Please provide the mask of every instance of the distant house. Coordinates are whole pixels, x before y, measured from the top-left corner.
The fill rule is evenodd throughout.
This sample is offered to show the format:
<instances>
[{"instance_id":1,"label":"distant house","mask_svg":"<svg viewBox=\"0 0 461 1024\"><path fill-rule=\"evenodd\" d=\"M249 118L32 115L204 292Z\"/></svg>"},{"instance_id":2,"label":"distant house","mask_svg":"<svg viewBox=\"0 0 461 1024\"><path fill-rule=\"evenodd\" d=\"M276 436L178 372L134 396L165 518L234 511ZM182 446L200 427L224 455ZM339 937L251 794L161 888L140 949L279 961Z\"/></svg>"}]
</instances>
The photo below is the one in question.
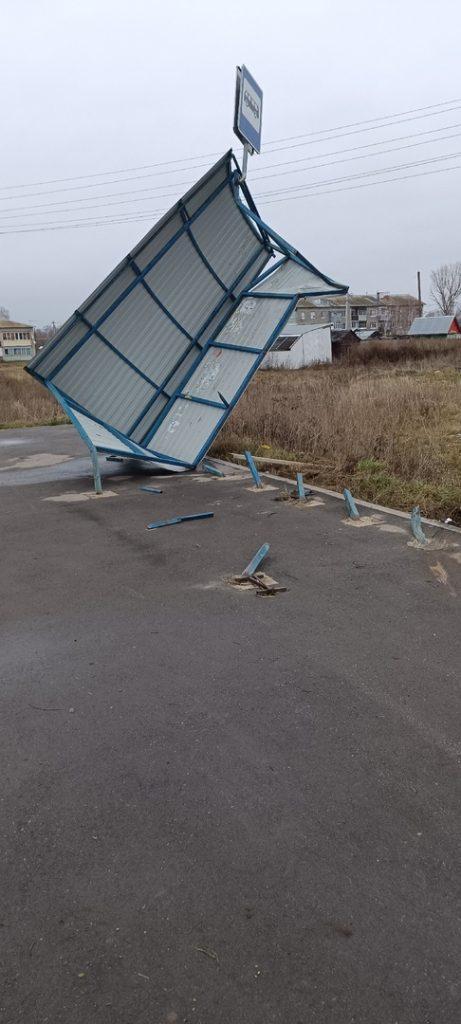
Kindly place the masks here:
<instances>
[{"instance_id":1,"label":"distant house","mask_svg":"<svg viewBox=\"0 0 461 1024\"><path fill-rule=\"evenodd\" d=\"M15 322L7 320L0 320L0 359L6 362L19 361L29 361L35 354L35 335L34 328L30 325Z\"/></svg>"},{"instance_id":2,"label":"distant house","mask_svg":"<svg viewBox=\"0 0 461 1024\"><path fill-rule=\"evenodd\" d=\"M461 328L457 318L451 315L442 315L438 316L428 316L415 318L412 323L409 332L409 336L414 337L426 337L443 338L455 336L461 337Z\"/></svg>"},{"instance_id":3,"label":"distant house","mask_svg":"<svg viewBox=\"0 0 461 1024\"><path fill-rule=\"evenodd\" d=\"M332 356L333 360L340 358L346 351L355 345L360 344L360 340L357 334L354 330L332 330L331 336L332 346Z\"/></svg>"},{"instance_id":4,"label":"distant house","mask_svg":"<svg viewBox=\"0 0 461 1024\"><path fill-rule=\"evenodd\" d=\"M345 296L331 296L315 300L307 299L300 299L296 309L296 317L299 323L331 323L334 329L343 330L347 329L358 330L377 330L382 336L406 336L413 318L421 314L422 305L418 299L411 295L378 293L374 296L349 294Z\"/></svg>"},{"instance_id":5,"label":"distant house","mask_svg":"<svg viewBox=\"0 0 461 1024\"><path fill-rule=\"evenodd\" d=\"M296 326L289 324L273 343L268 353L261 364L261 369L269 369L279 367L290 369L296 369L318 362L331 362L332 358L331 331L330 325Z\"/></svg>"}]
</instances>

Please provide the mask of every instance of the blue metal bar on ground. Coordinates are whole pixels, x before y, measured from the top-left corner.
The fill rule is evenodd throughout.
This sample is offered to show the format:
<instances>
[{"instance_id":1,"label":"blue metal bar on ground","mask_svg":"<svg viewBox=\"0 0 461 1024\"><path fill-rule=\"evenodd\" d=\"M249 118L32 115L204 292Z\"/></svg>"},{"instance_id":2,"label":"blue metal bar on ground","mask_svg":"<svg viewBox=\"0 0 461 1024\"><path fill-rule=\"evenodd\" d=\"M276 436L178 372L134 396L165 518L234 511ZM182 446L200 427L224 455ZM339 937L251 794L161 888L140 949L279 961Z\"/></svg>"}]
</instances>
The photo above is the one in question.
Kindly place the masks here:
<instances>
[{"instance_id":1,"label":"blue metal bar on ground","mask_svg":"<svg viewBox=\"0 0 461 1024\"><path fill-rule=\"evenodd\" d=\"M249 451L245 451L244 453L247 464L257 488L262 488L263 485L257 468L252 455Z\"/></svg>"},{"instance_id":2,"label":"blue metal bar on ground","mask_svg":"<svg viewBox=\"0 0 461 1024\"><path fill-rule=\"evenodd\" d=\"M256 553L250 562L243 571L242 576L250 576L254 574L261 563L268 553L270 548L270 544L266 542L260 548Z\"/></svg>"},{"instance_id":3,"label":"blue metal bar on ground","mask_svg":"<svg viewBox=\"0 0 461 1024\"><path fill-rule=\"evenodd\" d=\"M360 514L359 513L354 499L349 489L345 488L343 493L346 509L347 514L349 518L356 520L360 518Z\"/></svg>"},{"instance_id":4,"label":"blue metal bar on ground","mask_svg":"<svg viewBox=\"0 0 461 1024\"><path fill-rule=\"evenodd\" d=\"M428 543L428 539L423 531L421 521L421 515L419 506L415 506L412 510L410 520L411 530L413 535L418 542L424 544Z\"/></svg>"},{"instance_id":5,"label":"blue metal bar on ground","mask_svg":"<svg viewBox=\"0 0 461 1024\"><path fill-rule=\"evenodd\" d=\"M214 516L214 512L204 512L206 513L189 514L187 515L177 516L167 520L160 520L150 524L146 528L150 530L170 525L175 525L186 521L206 519L210 518Z\"/></svg>"},{"instance_id":6,"label":"blue metal bar on ground","mask_svg":"<svg viewBox=\"0 0 461 1024\"><path fill-rule=\"evenodd\" d=\"M163 493L162 489L148 486L140 486L140 490L145 492L162 494Z\"/></svg>"},{"instance_id":7,"label":"blue metal bar on ground","mask_svg":"<svg viewBox=\"0 0 461 1024\"><path fill-rule=\"evenodd\" d=\"M226 475L222 471L214 467L209 464L204 462L202 467L204 471L208 473L217 477L223 478Z\"/></svg>"}]
</instances>

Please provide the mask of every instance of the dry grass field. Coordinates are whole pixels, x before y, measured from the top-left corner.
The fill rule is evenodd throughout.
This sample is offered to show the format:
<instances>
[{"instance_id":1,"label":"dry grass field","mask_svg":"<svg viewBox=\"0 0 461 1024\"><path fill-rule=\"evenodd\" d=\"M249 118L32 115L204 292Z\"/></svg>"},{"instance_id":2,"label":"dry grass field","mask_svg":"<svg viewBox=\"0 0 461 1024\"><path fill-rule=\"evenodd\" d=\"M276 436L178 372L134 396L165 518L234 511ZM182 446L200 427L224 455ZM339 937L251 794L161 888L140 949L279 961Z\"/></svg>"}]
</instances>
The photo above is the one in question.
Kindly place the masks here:
<instances>
[{"instance_id":1,"label":"dry grass field","mask_svg":"<svg viewBox=\"0 0 461 1024\"><path fill-rule=\"evenodd\" d=\"M68 422L59 405L45 388L41 386L25 372L22 364L10 363L0 363L0 428L17 427L25 427L37 425L51 425Z\"/></svg>"},{"instance_id":2,"label":"dry grass field","mask_svg":"<svg viewBox=\"0 0 461 1024\"><path fill-rule=\"evenodd\" d=\"M231 451L242 452L246 447L256 455L306 460L305 479L340 491L347 485L357 497L406 510L418 503L426 516L438 518L450 517L461 526L461 344L455 341L445 342L418 341L414 342L376 342L360 346L340 363L294 371L276 370L259 372L215 443L214 454L224 457Z\"/></svg>"},{"instance_id":3,"label":"dry grass field","mask_svg":"<svg viewBox=\"0 0 461 1024\"><path fill-rule=\"evenodd\" d=\"M358 346L340 362L293 371L276 370L259 372L217 439L212 452L220 457L249 448L256 455L305 461L305 479L336 490L348 486L356 497L407 510L418 503L426 515L441 519L449 516L461 526L461 344L456 341L437 342L429 341L373 342ZM0 364L0 426L13 427L67 422L56 401L18 365Z\"/></svg>"}]
</instances>

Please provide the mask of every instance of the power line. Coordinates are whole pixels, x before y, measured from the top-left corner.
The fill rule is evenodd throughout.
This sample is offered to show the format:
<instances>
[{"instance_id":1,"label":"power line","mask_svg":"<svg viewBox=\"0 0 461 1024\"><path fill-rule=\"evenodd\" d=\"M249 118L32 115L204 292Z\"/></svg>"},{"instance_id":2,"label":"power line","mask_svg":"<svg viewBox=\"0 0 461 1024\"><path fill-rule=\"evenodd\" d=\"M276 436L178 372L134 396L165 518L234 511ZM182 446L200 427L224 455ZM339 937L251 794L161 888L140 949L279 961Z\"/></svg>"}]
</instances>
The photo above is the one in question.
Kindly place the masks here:
<instances>
[{"instance_id":1,"label":"power line","mask_svg":"<svg viewBox=\"0 0 461 1024\"><path fill-rule=\"evenodd\" d=\"M420 166L457 157L461 154L457 153L452 153L388 167L362 171L356 174L309 183L304 182L295 186L286 186L255 194L255 199L264 199L269 196L301 191L339 182L391 172L415 166ZM95 200L96 205L84 206L79 206L77 212L94 211L116 205L124 205L144 201L167 199L172 199L169 194L152 196L150 187L142 189L108 194ZM57 202L53 203L38 204L32 208L24 207L15 207L1 215L0 223L9 220L20 219L26 213L30 216L40 216L40 211L58 206L62 207L62 203ZM61 215L71 211L66 207L55 212ZM72 203L81 203L81 199L68 201ZM100 198L111 200L108 202L99 202ZM146 192L150 194L141 196L138 194ZM317 167L329 166L329 164L322 164ZM119 196L128 197L123 199L115 198ZM36 209L39 213L35 214Z\"/></svg>"},{"instance_id":2,"label":"power line","mask_svg":"<svg viewBox=\"0 0 461 1024\"><path fill-rule=\"evenodd\" d=\"M446 113L460 108L452 104L461 104L461 98L450 100L379 117L323 129L319 129L302 135L271 140L265 144L269 146L293 139L302 138L307 138L311 140L332 132L342 131L349 128L356 128L361 125L368 125L372 123L371 127L364 127L362 131L369 131L389 127L388 124L377 125L376 121L392 121L397 124L404 121L394 121L404 115L427 111L419 116L404 118L405 121L417 120ZM84 174L56 179L50 179L21 184L16 184L0 186L0 191L7 191L19 188L23 189L51 184L58 184L75 181L81 181L88 178L103 177L135 171L161 167L167 167L171 169L168 173L172 173L173 166L186 163L190 166L177 168L179 171L199 169L202 165L196 164L192 166L189 162L220 156L221 151L198 155L131 167ZM280 149L268 150L262 156L285 149L296 148L301 145L311 145L313 140L306 143L299 143L295 146L284 147ZM360 134L361 130L346 133L347 135ZM440 107L449 107L449 110L435 109ZM318 141L324 142L331 140L322 138Z\"/></svg>"},{"instance_id":3,"label":"power line","mask_svg":"<svg viewBox=\"0 0 461 1024\"><path fill-rule=\"evenodd\" d=\"M140 180L157 176L158 173L163 174L171 173L164 171L126 177L117 179L112 182L98 182L82 185L77 185L37 192L24 195L0 196L0 202L10 202L16 199L20 200L75 191L98 188L108 185ZM252 167L252 174L256 174L261 178L270 177L263 172L274 168L291 166L296 164L350 152L355 152L360 149L370 149L378 147L384 143L381 139L379 142L369 143L329 152L317 154L310 157L305 156L267 165L263 167ZM439 133L454 128L461 127L461 123L455 123L436 129L426 130L392 138L384 141L390 143ZM175 192L178 188L189 184L189 182L175 182L170 186L166 184L151 187L156 190L160 188L167 188ZM66 197L61 205L74 201ZM298 173L295 171L284 171L280 174ZM93 196L84 196L82 200L91 200ZM181 168L177 170L194 170L198 168ZM29 207L20 207L16 209L25 210ZM427 143L439 141L427 139ZM106 198L102 196L93 198Z\"/></svg>"},{"instance_id":4,"label":"power line","mask_svg":"<svg viewBox=\"0 0 461 1024\"><path fill-rule=\"evenodd\" d=\"M436 174L443 173L454 170L461 169L461 164L428 171L418 172L414 174L406 175L393 178L384 179L380 181L365 182L358 185L345 186L337 189L308 193L301 196L286 196L278 199L268 200L264 205L270 205L284 201L299 200L306 198L313 198L319 196L330 195L342 192L360 189L384 184L388 184Z\"/></svg>"},{"instance_id":5,"label":"power line","mask_svg":"<svg viewBox=\"0 0 461 1024\"><path fill-rule=\"evenodd\" d=\"M260 193L255 196L256 199L265 199L266 196L276 195L282 193L291 193L301 191L306 188L313 189L321 187L325 185L354 180L361 178L379 175L413 167L420 166L454 158L461 157L461 152L456 152L422 160L387 167L374 170L363 171L356 174L296 186L292 186L268 191L264 193Z\"/></svg>"},{"instance_id":6,"label":"power line","mask_svg":"<svg viewBox=\"0 0 461 1024\"><path fill-rule=\"evenodd\" d=\"M326 162L327 163L316 164L310 167L305 167L301 168L297 171L288 171L262 175L258 180L258 184L262 179L278 177L279 178L287 174L300 173L306 170L314 170L343 163L365 159L369 157L375 157L427 145L429 140L426 140L418 142L378 151L371 154L362 154L354 156ZM461 133L458 132L451 135L441 137L430 141L437 142L446 141L460 137Z\"/></svg>"},{"instance_id":7,"label":"power line","mask_svg":"<svg viewBox=\"0 0 461 1024\"><path fill-rule=\"evenodd\" d=\"M399 117L403 114L410 114L437 108L441 106L445 106L461 102L460 97L455 99L439 103L407 110L362 121L354 122L329 129L324 129L323 132L327 132L341 130L347 128L353 128L362 125L370 124L379 121L388 120ZM316 134L319 134L319 130L314 132L304 133L299 135L273 140L267 144L290 141Z\"/></svg>"},{"instance_id":8,"label":"power line","mask_svg":"<svg viewBox=\"0 0 461 1024\"><path fill-rule=\"evenodd\" d=\"M116 218L110 216L97 219L90 218L80 221L59 223L51 222L49 226L45 225L30 227L26 225L18 225L4 230L0 229L0 235L7 235L29 233L41 233L54 230L65 230L83 227L105 227L112 224L127 224L147 220L151 220L158 214L164 213L164 209L159 209L148 212ZM286 201L299 201L305 198L315 198L319 196L330 195L342 192L360 189L434 175L451 171L461 169L461 164L450 167L446 167L390 178L385 178L379 181L365 182L355 185L351 185L329 190L316 191L301 195L282 196L276 199L270 199L265 201L264 205L270 205Z\"/></svg>"},{"instance_id":9,"label":"power line","mask_svg":"<svg viewBox=\"0 0 461 1024\"><path fill-rule=\"evenodd\" d=\"M431 135L456 128L461 127L461 122L456 122L439 128L420 131L375 142L359 145L355 145L345 148L313 155L313 156L304 156L288 160L283 160L260 168L256 166L251 168L252 174L260 174L270 169L279 168L314 160L339 155L345 153L354 153L359 150L372 149L383 145L383 142L390 143L404 141L424 136ZM427 139L425 143L430 144L439 140L437 139ZM364 154L365 157L374 154ZM267 176L263 173L262 177Z\"/></svg>"},{"instance_id":10,"label":"power line","mask_svg":"<svg viewBox=\"0 0 461 1024\"><path fill-rule=\"evenodd\" d=\"M350 136L394 126L394 125L422 119L447 113L460 109L460 105L451 107L447 110L443 110L435 111L430 114L422 114L411 117L406 117L395 120L389 124L382 124L369 126L364 128L354 129L337 136L337 138L345 138ZM281 151L286 151L315 144L317 140L312 140L264 151L267 153L273 153ZM322 139L323 142L330 140Z\"/></svg>"},{"instance_id":11,"label":"power line","mask_svg":"<svg viewBox=\"0 0 461 1024\"><path fill-rule=\"evenodd\" d=\"M68 204L82 203L86 199L94 205L88 206L79 206L77 211L95 210L99 207L104 207L110 205L122 205L127 202L142 201L148 201L152 198L170 198L170 194L151 197L150 193L158 191L159 186L135 190L128 190L124 192L109 193L96 197L85 197L29 206L10 207L0 213L0 221L18 219L26 212L31 216L39 216L40 212L34 212L58 206L62 209L55 211L59 213L71 212ZM378 156L426 145L428 140L382 150L372 154L359 155L342 159L314 165L296 172L285 172L288 173L299 173L305 170L314 170L356 160L364 159L370 156ZM111 199L118 196L136 196L135 199L124 199L115 203L100 203L100 199ZM460 137L460 132L429 141L436 142L445 141ZM263 175L258 181L263 178L280 177L285 173ZM304 183L294 187L299 188L306 187ZM150 194L142 197L138 194L146 192ZM279 191L290 191L288 186ZM176 186L172 186L173 192L176 196ZM189 182L176 183L189 186Z\"/></svg>"}]
</instances>

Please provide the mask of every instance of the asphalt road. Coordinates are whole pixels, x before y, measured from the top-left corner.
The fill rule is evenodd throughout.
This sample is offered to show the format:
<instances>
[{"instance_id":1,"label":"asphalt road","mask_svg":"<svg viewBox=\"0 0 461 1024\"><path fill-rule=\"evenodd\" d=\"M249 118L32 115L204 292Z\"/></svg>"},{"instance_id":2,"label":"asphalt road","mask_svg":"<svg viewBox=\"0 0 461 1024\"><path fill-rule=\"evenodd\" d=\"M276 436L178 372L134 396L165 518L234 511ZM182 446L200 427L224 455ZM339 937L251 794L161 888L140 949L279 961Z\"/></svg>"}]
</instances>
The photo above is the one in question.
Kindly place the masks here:
<instances>
[{"instance_id":1,"label":"asphalt road","mask_svg":"<svg viewBox=\"0 0 461 1024\"><path fill-rule=\"evenodd\" d=\"M104 463L106 497L92 499L86 454L72 427L0 432L1 609L0 770L2 1024L368 1024L458 1024L461 1019L460 924L460 641L461 533L434 530L426 550L411 546L407 522L385 515L359 527L345 523L342 504L332 497L308 509L274 501L275 489L255 494L246 478L164 477L162 496L139 491L151 472L136 476L124 465ZM226 583L267 539L272 546L265 570L290 589L272 598L240 591ZM212 510L215 518L149 532L145 526L156 518Z\"/></svg>"}]
</instances>

